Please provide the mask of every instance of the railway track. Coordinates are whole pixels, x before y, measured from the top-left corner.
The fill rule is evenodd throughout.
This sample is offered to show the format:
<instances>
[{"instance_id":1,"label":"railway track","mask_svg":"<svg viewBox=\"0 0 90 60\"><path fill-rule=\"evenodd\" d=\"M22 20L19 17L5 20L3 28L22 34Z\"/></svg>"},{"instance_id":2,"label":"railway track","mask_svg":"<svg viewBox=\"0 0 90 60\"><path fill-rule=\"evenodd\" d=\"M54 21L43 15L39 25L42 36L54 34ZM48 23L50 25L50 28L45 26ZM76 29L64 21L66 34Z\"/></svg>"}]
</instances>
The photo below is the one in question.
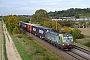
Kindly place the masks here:
<instances>
[{"instance_id":1,"label":"railway track","mask_svg":"<svg viewBox=\"0 0 90 60\"><path fill-rule=\"evenodd\" d=\"M90 51L86 49L76 45L74 45L74 48L69 51L65 51L65 52L78 60L90 60Z\"/></svg>"},{"instance_id":2,"label":"railway track","mask_svg":"<svg viewBox=\"0 0 90 60\"><path fill-rule=\"evenodd\" d=\"M71 51L65 51L65 52L78 60L87 60L87 59Z\"/></svg>"},{"instance_id":3,"label":"railway track","mask_svg":"<svg viewBox=\"0 0 90 60\"><path fill-rule=\"evenodd\" d=\"M84 58L87 60L90 60L90 50L88 50L79 46L75 45L74 46L74 47L71 51L75 53Z\"/></svg>"},{"instance_id":4,"label":"railway track","mask_svg":"<svg viewBox=\"0 0 90 60\"><path fill-rule=\"evenodd\" d=\"M82 48L76 45L74 45L74 48L69 51L63 51L61 49L59 49L54 46L51 47L49 47L51 44L48 45L48 43L43 40L37 37L35 37L34 35L30 34L31 33L25 32L27 35L31 35L35 40L38 40L38 42L39 42L44 45L44 46L47 45L47 48L48 48L53 51L55 53L63 57L65 60L71 60L74 59L74 60L90 60L90 51L83 48ZM45 44L45 45L44 44ZM55 50L54 50L55 49Z\"/></svg>"},{"instance_id":5,"label":"railway track","mask_svg":"<svg viewBox=\"0 0 90 60\"><path fill-rule=\"evenodd\" d=\"M90 55L90 50L88 50L79 46L75 45L74 44L74 48L79 50L85 53Z\"/></svg>"}]
</instances>

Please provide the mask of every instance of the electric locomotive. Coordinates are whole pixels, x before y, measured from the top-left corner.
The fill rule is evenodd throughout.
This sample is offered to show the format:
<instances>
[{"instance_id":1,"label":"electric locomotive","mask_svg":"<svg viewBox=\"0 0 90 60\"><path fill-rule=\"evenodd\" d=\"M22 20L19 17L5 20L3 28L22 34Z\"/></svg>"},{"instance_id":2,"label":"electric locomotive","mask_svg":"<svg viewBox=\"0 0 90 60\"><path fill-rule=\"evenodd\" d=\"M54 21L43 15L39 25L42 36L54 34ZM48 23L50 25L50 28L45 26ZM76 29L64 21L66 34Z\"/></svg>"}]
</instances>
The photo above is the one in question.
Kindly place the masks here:
<instances>
[{"instance_id":1,"label":"electric locomotive","mask_svg":"<svg viewBox=\"0 0 90 60\"><path fill-rule=\"evenodd\" d=\"M46 40L47 40L51 43L62 49L71 49L73 46L73 38L71 34L63 33L57 33L52 31L48 31L50 32L47 32L45 36Z\"/></svg>"}]
</instances>

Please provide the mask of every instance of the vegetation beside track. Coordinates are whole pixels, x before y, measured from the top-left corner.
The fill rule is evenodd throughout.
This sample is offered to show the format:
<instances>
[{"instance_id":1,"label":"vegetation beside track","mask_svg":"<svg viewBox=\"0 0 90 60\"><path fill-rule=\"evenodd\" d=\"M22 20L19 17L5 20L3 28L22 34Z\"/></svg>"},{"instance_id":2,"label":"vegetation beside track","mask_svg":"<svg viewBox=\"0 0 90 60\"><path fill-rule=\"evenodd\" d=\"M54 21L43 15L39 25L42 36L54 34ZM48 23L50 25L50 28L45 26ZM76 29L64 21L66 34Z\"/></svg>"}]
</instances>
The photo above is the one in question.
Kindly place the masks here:
<instances>
[{"instance_id":1,"label":"vegetation beside track","mask_svg":"<svg viewBox=\"0 0 90 60\"><path fill-rule=\"evenodd\" d=\"M6 50L6 41L4 33L3 36L3 42L4 42L3 46L4 52L4 56L5 60L8 60Z\"/></svg>"},{"instance_id":2,"label":"vegetation beside track","mask_svg":"<svg viewBox=\"0 0 90 60\"><path fill-rule=\"evenodd\" d=\"M88 25L88 28L90 28L90 25Z\"/></svg>"},{"instance_id":3,"label":"vegetation beside track","mask_svg":"<svg viewBox=\"0 0 90 60\"><path fill-rule=\"evenodd\" d=\"M1 47L1 51L0 52L1 54L0 56L2 57L0 58L2 60L2 59L8 60L8 58L7 58L7 54L6 54L6 40L5 40L5 37L3 32L2 21L1 21L2 19L0 19L0 27L1 29L0 29L0 34L2 34L0 36L1 39L0 39L0 45L2 46L3 45L3 47ZM3 52L3 55L2 55L2 52ZM2 49L3 48L3 49ZM3 50L3 51L2 50Z\"/></svg>"},{"instance_id":4,"label":"vegetation beside track","mask_svg":"<svg viewBox=\"0 0 90 60\"><path fill-rule=\"evenodd\" d=\"M2 59L8 60L6 50L6 41L5 36L3 32L2 20L1 22L2 19L0 19L0 29L1 27L0 33L0 35L1 33L0 38L3 38L0 40L2 40L1 44L3 45L3 50L2 48L3 52L2 50L3 53L3 55ZM2 54L2 53L1 52L1 54Z\"/></svg>"},{"instance_id":5,"label":"vegetation beside track","mask_svg":"<svg viewBox=\"0 0 90 60\"><path fill-rule=\"evenodd\" d=\"M25 35L26 34L18 34L20 35L16 35L16 36L18 40L24 48L27 53L29 56L30 58L31 56L32 60L62 60L64 59L52 52L47 48L41 44L37 42L37 41L30 37Z\"/></svg>"},{"instance_id":6,"label":"vegetation beside track","mask_svg":"<svg viewBox=\"0 0 90 60\"><path fill-rule=\"evenodd\" d=\"M16 37L11 34L9 35L11 36L14 43L22 59L23 60L32 60L28 55L24 48L21 44L22 43L18 43L20 42L16 39Z\"/></svg>"},{"instance_id":7,"label":"vegetation beside track","mask_svg":"<svg viewBox=\"0 0 90 60\"><path fill-rule=\"evenodd\" d=\"M90 36L86 35L85 34L85 38L81 39L77 39L75 44L79 45L80 46L90 50Z\"/></svg>"}]
</instances>

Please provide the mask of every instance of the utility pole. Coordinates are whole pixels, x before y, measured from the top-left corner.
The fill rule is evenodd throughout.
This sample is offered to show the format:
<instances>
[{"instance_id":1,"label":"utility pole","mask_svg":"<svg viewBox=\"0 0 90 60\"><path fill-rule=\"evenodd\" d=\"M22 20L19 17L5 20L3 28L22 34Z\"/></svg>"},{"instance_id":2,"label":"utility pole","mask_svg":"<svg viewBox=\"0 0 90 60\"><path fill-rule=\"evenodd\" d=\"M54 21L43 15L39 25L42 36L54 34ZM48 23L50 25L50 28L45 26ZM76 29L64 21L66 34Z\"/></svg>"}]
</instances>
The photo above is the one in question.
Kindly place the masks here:
<instances>
[{"instance_id":1,"label":"utility pole","mask_svg":"<svg viewBox=\"0 0 90 60\"><path fill-rule=\"evenodd\" d=\"M56 31L57 29L57 19L56 21Z\"/></svg>"}]
</instances>

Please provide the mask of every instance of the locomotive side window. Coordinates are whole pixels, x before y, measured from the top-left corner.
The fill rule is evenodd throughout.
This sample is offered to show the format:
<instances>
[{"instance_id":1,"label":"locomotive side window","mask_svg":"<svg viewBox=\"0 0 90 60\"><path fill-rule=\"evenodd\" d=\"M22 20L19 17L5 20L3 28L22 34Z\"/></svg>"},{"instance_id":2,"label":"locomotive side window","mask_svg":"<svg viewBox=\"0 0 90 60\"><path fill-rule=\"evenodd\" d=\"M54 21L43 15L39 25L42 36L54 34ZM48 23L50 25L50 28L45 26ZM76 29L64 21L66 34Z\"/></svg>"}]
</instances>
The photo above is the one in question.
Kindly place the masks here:
<instances>
[{"instance_id":1,"label":"locomotive side window","mask_svg":"<svg viewBox=\"0 0 90 60\"><path fill-rule=\"evenodd\" d=\"M59 36L58 44L62 44L62 37Z\"/></svg>"},{"instance_id":2,"label":"locomotive side window","mask_svg":"<svg viewBox=\"0 0 90 60\"><path fill-rule=\"evenodd\" d=\"M60 38L59 36L59 40L62 40L61 36Z\"/></svg>"}]
</instances>

